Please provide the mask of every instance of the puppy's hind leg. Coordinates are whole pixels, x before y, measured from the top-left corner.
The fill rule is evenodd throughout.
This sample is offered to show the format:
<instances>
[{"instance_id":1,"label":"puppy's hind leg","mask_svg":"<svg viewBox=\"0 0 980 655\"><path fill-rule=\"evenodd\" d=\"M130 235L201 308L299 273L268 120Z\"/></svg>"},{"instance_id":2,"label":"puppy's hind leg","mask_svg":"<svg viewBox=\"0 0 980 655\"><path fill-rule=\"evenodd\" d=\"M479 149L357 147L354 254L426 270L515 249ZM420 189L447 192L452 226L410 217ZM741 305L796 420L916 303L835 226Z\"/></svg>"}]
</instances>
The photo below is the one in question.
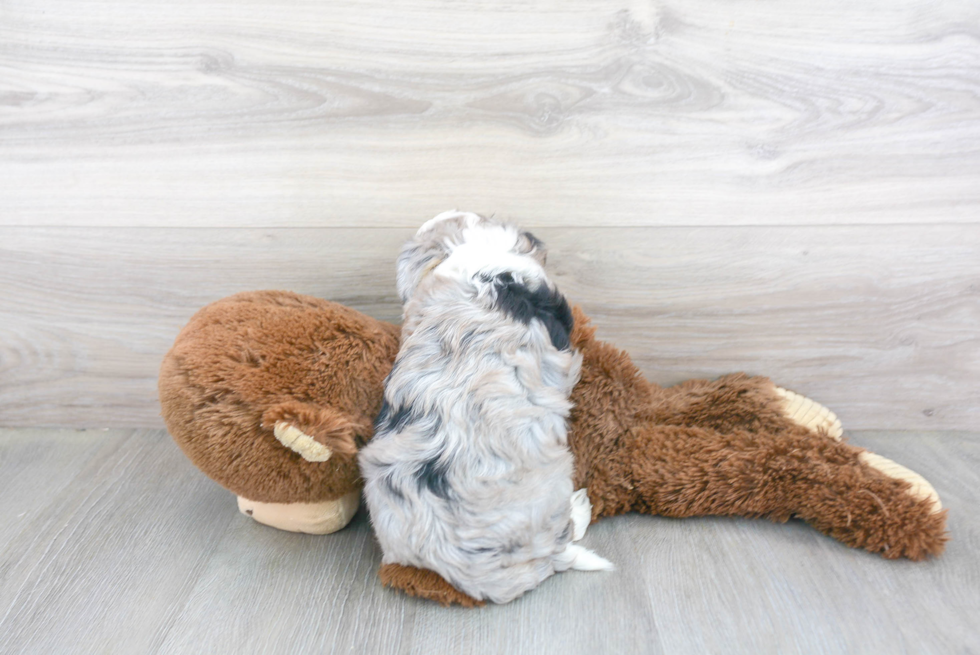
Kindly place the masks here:
<instances>
[{"instance_id":1,"label":"puppy's hind leg","mask_svg":"<svg viewBox=\"0 0 980 655\"><path fill-rule=\"evenodd\" d=\"M573 528L572 541L578 541L583 538L591 521L592 511L592 506L587 494L587 490L582 488L572 494L571 499L571 520Z\"/></svg>"},{"instance_id":2,"label":"puppy's hind leg","mask_svg":"<svg viewBox=\"0 0 980 655\"><path fill-rule=\"evenodd\" d=\"M571 543L566 546L564 551L554 556L555 571L575 570L588 571L611 571L616 568L612 563L590 550L576 544Z\"/></svg>"},{"instance_id":3,"label":"puppy's hind leg","mask_svg":"<svg viewBox=\"0 0 980 655\"><path fill-rule=\"evenodd\" d=\"M601 570L610 571L615 569L613 564L590 550L570 542L564 551L556 555L554 559L556 571L562 571L570 569L588 571L594 571ZM592 507L585 488L573 492L571 499L572 541L578 541L584 537L592 515Z\"/></svg>"}]
</instances>

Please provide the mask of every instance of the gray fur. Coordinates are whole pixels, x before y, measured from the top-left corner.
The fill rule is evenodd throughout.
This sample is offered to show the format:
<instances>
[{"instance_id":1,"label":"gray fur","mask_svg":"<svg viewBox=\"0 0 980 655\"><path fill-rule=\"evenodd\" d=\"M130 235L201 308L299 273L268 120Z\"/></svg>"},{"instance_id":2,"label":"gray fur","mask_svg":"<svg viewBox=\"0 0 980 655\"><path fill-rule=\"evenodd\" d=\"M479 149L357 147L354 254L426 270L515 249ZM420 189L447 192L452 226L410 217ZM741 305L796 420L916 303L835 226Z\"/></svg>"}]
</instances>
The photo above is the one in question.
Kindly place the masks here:
<instances>
[{"instance_id":1,"label":"gray fur","mask_svg":"<svg viewBox=\"0 0 980 655\"><path fill-rule=\"evenodd\" d=\"M377 422L375 436L359 455L367 502L385 561L431 569L474 598L504 603L533 588L555 572L572 567L580 547L571 545L572 456L567 446L566 420L571 407L569 395L580 374L581 355L569 349L557 350L543 322L531 319L526 325L499 309L494 275L510 273L510 278L533 289L550 284L541 266L545 255L542 243L517 228L471 214L451 214L427 225L404 247L398 261L398 290L405 301L402 346L385 387L385 409Z\"/></svg>"}]
</instances>

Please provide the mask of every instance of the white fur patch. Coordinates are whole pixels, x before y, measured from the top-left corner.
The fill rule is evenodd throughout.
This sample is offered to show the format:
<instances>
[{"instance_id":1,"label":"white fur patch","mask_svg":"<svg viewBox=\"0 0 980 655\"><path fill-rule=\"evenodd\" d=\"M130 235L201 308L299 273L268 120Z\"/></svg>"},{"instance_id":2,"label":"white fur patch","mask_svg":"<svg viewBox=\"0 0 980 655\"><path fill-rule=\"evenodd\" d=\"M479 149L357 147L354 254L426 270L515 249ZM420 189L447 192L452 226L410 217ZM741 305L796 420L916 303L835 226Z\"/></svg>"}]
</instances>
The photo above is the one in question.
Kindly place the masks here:
<instances>
[{"instance_id":1,"label":"white fur patch","mask_svg":"<svg viewBox=\"0 0 980 655\"><path fill-rule=\"evenodd\" d=\"M579 541L584 537L591 520L592 506L587 494L587 490L583 488L575 492L571 498L571 519L573 526L573 530L572 541Z\"/></svg>"},{"instance_id":2,"label":"white fur patch","mask_svg":"<svg viewBox=\"0 0 980 655\"><path fill-rule=\"evenodd\" d=\"M576 544L569 544L563 552L555 558L561 568L557 570L604 571L611 571L615 570L615 566L609 561L590 550Z\"/></svg>"},{"instance_id":3,"label":"white fur patch","mask_svg":"<svg viewBox=\"0 0 980 655\"><path fill-rule=\"evenodd\" d=\"M546 280L543 267L531 257L514 252L519 234L514 226L504 225L483 226L479 224L463 229L463 243L449 245L449 256L433 270L435 274L461 281L471 279L474 275L483 274L492 275L503 272L510 272L525 281Z\"/></svg>"}]
</instances>

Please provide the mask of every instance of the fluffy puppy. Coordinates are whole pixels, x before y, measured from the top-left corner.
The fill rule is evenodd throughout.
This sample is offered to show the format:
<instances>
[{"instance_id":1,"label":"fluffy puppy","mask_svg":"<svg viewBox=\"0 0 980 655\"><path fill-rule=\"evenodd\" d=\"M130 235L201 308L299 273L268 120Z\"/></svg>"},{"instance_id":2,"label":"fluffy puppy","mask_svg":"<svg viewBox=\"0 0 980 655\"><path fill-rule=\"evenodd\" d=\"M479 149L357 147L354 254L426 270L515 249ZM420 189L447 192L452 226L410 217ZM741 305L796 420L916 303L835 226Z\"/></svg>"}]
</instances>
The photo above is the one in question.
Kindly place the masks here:
<instances>
[{"instance_id":1,"label":"fluffy puppy","mask_svg":"<svg viewBox=\"0 0 980 655\"><path fill-rule=\"evenodd\" d=\"M582 356L570 348L569 336L573 323L568 304L544 275L545 248L534 236L511 225L469 213L447 212L425 223L399 255L397 285L404 307L401 348L385 385L384 404L376 422L374 439L359 453L366 499L385 562L432 569L470 597L504 603L516 598L558 571L612 569L611 563L573 542L583 536L592 511L584 489L572 494L572 456L567 445L566 419L572 406L568 397L579 376Z\"/></svg>"}]
</instances>

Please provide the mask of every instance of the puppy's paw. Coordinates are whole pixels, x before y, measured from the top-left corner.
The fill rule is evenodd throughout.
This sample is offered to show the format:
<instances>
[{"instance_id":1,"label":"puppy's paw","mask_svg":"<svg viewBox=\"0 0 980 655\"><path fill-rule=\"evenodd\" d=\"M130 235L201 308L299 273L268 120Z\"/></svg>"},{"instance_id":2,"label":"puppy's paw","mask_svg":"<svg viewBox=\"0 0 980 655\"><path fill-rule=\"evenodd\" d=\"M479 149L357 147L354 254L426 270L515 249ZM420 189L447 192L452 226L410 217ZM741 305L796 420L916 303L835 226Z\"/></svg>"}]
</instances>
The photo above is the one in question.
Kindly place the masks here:
<instances>
[{"instance_id":1,"label":"puppy's paw","mask_svg":"<svg viewBox=\"0 0 980 655\"><path fill-rule=\"evenodd\" d=\"M555 556L556 571L572 570L589 571L612 571L616 569L612 563L588 549L576 544L568 544L564 551Z\"/></svg>"},{"instance_id":2,"label":"puppy's paw","mask_svg":"<svg viewBox=\"0 0 980 655\"><path fill-rule=\"evenodd\" d=\"M572 541L578 541L583 538L591 521L592 507L585 487L574 492L571 497L571 520L573 527Z\"/></svg>"}]
</instances>

